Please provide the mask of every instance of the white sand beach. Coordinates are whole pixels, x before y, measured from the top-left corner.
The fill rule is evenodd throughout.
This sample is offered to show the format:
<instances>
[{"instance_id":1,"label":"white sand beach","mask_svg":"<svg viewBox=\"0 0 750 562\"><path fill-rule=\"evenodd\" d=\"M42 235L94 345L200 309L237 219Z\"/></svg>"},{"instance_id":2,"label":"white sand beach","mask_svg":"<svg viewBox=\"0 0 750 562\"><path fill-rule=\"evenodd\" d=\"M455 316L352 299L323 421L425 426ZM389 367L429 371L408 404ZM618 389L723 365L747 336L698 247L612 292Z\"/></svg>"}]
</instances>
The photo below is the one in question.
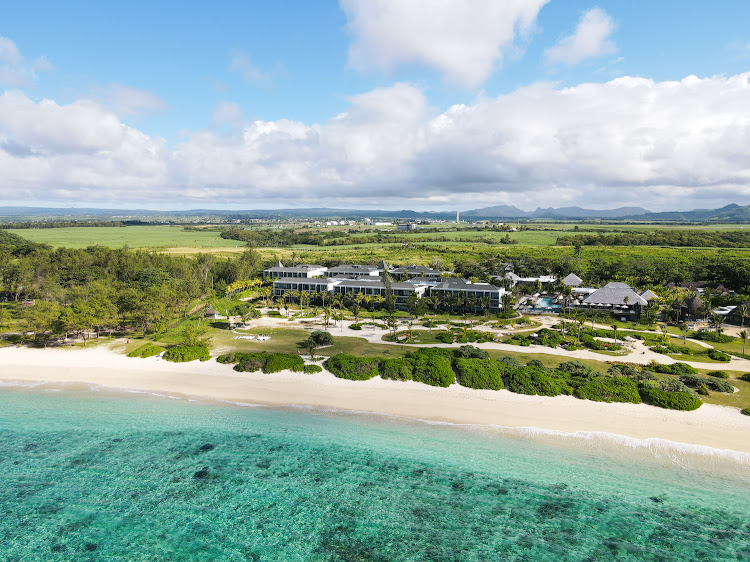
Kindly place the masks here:
<instances>
[{"instance_id":1,"label":"white sand beach","mask_svg":"<svg viewBox=\"0 0 750 562\"><path fill-rule=\"evenodd\" d=\"M567 432L606 432L640 439L659 438L677 442L750 453L750 417L741 415L737 409L706 404L694 412L671 411L646 405L597 403L564 396L556 397L523 396L506 391L474 390L455 385L449 388L435 388L420 383L383 380L353 381L339 379L326 372L313 375L289 372L271 374L235 372L230 365L222 365L214 361L173 364L157 358L129 358L103 346L89 349L35 349L8 347L0 349L0 378L3 382L40 383L63 387L71 383L82 383L114 389L137 390L182 397L277 406L298 405L394 415L408 418L464 424L490 425L519 428L529 427Z\"/></svg>"}]
</instances>

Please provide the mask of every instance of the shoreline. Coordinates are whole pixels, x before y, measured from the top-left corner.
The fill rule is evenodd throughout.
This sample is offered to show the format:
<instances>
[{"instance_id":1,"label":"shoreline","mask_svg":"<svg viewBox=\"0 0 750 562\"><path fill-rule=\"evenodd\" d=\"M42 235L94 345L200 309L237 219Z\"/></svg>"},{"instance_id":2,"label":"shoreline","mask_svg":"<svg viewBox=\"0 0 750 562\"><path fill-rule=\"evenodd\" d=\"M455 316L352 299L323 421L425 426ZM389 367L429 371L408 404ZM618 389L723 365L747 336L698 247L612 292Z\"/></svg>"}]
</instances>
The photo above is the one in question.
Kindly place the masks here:
<instances>
[{"instance_id":1,"label":"shoreline","mask_svg":"<svg viewBox=\"0 0 750 562\"><path fill-rule=\"evenodd\" d=\"M750 418L733 408L707 404L692 412L667 410L643 404L604 403L582 400L568 396L549 397L514 394L509 391L475 390L455 385L448 388L438 388L410 381L393 381L376 378L366 381L351 381L337 378L326 372L311 375L287 371L271 374L234 372L231 365L218 364L215 360L177 364L155 358L129 358L103 346L90 349L54 349L0 348L0 380L8 384L41 383L64 388L72 383L81 383L118 391L136 391L241 405L257 405L283 407L300 406L354 413L369 413L432 422L575 434L605 433L641 440L655 439L750 454Z\"/></svg>"}]
</instances>

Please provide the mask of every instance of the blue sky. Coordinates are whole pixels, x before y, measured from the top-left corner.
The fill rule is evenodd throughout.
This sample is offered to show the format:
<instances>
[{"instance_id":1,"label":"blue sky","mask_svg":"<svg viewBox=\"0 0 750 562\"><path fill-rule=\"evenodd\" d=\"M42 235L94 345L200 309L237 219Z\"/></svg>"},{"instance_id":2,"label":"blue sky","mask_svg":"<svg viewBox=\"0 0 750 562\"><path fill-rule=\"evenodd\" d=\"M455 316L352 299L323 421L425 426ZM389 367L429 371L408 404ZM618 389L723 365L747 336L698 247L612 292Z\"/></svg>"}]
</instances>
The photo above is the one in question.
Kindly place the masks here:
<instances>
[{"instance_id":1,"label":"blue sky","mask_svg":"<svg viewBox=\"0 0 750 562\"><path fill-rule=\"evenodd\" d=\"M355 208L465 209L510 203L523 208L571 205L598 207L639 205L653 210L719 206L731 202L750 204L750 159L742 142L750 141L750 35L748 2L512 0L343 0L310 2L145 3L59 2L15 3L4 7L0 32L0 204L174 208L268 208L294 206L341 206Z\"/></svg>"}]
</instances>

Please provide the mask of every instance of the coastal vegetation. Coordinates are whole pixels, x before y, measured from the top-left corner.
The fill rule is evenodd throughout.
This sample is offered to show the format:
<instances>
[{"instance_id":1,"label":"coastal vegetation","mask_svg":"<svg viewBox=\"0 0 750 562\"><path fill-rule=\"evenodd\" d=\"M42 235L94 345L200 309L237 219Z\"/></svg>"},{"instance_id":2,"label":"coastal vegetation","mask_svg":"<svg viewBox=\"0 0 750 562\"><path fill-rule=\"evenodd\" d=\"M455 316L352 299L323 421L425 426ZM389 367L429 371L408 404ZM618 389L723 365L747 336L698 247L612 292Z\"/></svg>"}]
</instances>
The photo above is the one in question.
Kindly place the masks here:
<instances>
[{"instance_id":1,"label":"coastal vegetation","mask_svg":"<svg viewBox=\"0 0 750 562\"><path fill-rule=\"evenodd\" d=\"M732 356L744 357L744 341L723 333L719 326L709 331L690 331L669 321L670 299L684 298L678 289L666 289L667 282L702 281L718 283L737 292L711 295L713 305L742 303L750 284L749 251L740 244L745 234L731 225L660 229L664 247L579 244L581 235L607 241L609 236L659 241L653 229L637 225L581 226L567 245L554 245L561 236L570 236L574 224L526 225L514 232L508 227L471 227L446 224L406 233L369 228L258 227L135 225L0 229L0 290L7 303L0 303L0 331L6 331L5 341L37 345L84 344L109 335L135 338L139 345L128 348L131 357L146 357L164 353L166 359L179 361L209 358L213 337L218 345L250 354L235 363L238 370L315 372L321 367L304 363L297 350L328 356L326 367L337 376L358 380L377 376L447 387L455 382L468 387L553 395L566 394L593 400L666 401L659 392L680 392L722 403L736 404L746 396L746 381L725 373L726 378L681 364L648 366L626 376L595 367L596 375L567 373L548 357L518 351L519 367L493 353L486 357L459 354L455 349L462 344L500 341L526 348L539 345L570 350L587 349L610 355L624 354L622 338L640 339L653 350L681 361L728 363ZM512 310L495 314L462 315L409 304L409 310L396 311L385 302L326 299L314 294L282 299L272 296L268 283L260 282L260 272L279 258L331 266L345 261L375 263L383 259L400 264L417 263L432 266L468 279L488 281L509 263L520 276L577 273L593 284L620 279L662 295L661 308L647 309L638 323L614 321L602 312L573 311L557 326L545 326ZM229 338L235 323L250 325L263 315L282 319L324 318L338 326L341 318L354 318L351 331L373 326L387 331L388 346L338 334L332 339L329 325L310 333L290 327L268 329L273 341L261 345ZM169 246L188 236L198 237L186 255L171 252ZM235 254L220 258L221 245L242 243ZM520 243L510 245L483 241L508 236ZM203 312L211 307L225 319L206 319ZM243 232L243 240L221 237L227 231ZM589 327L587 322L612 324L617 330ZM454 344L450 350L422 347L439 343ZM517 287L516 298L535 289ZM68 230L77 232L78 242L71 243ZM125 238L108 238L110 230ZM738 384L740 392L733 396L733 384ZM528 251L531 239L536 245L533 252ZM680 398L678 405L693 403Z\"/></svg>"}]
</instances>

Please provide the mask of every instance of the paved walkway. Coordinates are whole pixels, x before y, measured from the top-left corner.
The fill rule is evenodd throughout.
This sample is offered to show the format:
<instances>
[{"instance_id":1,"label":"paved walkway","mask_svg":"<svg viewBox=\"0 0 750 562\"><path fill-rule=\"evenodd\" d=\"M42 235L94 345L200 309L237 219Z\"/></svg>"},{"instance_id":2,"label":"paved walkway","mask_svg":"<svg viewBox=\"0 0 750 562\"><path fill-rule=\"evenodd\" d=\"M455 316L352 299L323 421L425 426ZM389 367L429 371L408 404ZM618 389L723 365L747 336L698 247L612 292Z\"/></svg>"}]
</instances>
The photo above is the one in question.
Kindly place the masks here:
<instances>
[{"instance_id":1,"label":"paved walkway","mask_svg":"<svg viewBox=\"0 0 750 562\"><path fill-rule=\"evenodd\" d=\"M608 355L589 350L567 350L538 345L522 346L496 342L471 344L482 349L514 352L543 354L569 358L632 363L646 365L654 361L661 364L686 363L698 369L750 371L750 360L733 357L729 363L704 363L697 361L679 361L666 355L651 351L640 339L633 342L624 342L618 338L618 342L629 352L624 355ZM410 345L384 341L382 337L388 332L370 325L364 325L361 331L350 330L349 326L355 321L346 320L328 326L328 331L335 336L361 337L372 343L384 345ZM323 329L323 317L307 318L290 321L285 317L279 318L265 317L251 321L250 327L255 328L259 327L315 329ZM539 322L541 326L513 330L492 328L488 326L481 326L481 330L495 333L514 333L535 331L544 327L548 328L558 323L558 318L549 316L534 316L532 320ZM413 345L416 347L441 347L446 348L457 347L462 344L450 344L438 343ZM411 328L415 331L428 331L425 327L415 325ZM612 329L608 326L594 324L599 329ZM707 347L711 347L702 342L688 339ZM613 343L612 338L599 338ZM370 321L367 319L360 319L360 323ZM406 327L402 324L398 327L402 330ZM661 333L644 331L646 333L659 334Z\"/></svg>"}]
</instances>

